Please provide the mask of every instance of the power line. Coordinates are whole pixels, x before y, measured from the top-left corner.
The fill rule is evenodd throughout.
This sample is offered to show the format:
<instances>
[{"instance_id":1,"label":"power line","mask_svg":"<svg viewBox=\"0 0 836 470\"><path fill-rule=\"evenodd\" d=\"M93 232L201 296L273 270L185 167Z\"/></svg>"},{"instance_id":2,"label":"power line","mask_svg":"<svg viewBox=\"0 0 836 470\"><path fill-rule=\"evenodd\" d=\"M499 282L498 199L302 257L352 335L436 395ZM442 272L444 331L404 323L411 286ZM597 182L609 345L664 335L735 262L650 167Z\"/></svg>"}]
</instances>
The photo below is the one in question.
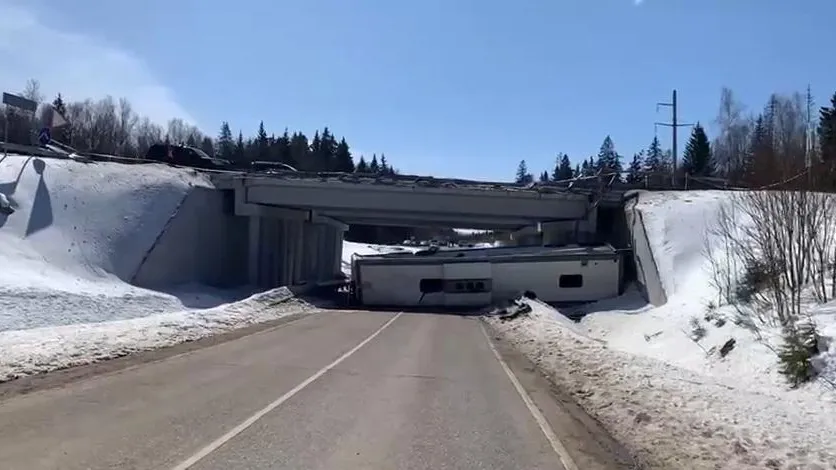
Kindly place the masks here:
<instances>
[{"instance_id":1,"label":"power line","mask_svg":"<svg viewBox=\"0 0 836 470\"><path fill-rule=\"evenodd\" d=\"M675 186L677 169L677 150L678 138L677 131L679 127L689 127L694 125L692 124L684 124L678 122L677 92L674 88L672 92L672 98L671 102L657 102L657 113L659 107L663 106L672 108L672 118L670 123L663 123L657 122L653 124L656 126L664 126L672 128L672 169L671 180Z\"/></svg>"}]
</instances>

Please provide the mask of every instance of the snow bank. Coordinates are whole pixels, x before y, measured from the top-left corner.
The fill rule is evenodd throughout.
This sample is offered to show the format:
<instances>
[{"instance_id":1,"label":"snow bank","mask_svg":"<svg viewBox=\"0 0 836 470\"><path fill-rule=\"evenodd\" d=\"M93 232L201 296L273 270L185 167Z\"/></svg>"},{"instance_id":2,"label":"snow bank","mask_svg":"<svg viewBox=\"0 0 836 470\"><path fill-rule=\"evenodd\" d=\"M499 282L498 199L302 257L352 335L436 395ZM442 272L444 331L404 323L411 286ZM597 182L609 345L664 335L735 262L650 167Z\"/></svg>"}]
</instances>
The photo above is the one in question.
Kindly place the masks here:
<instances>
[{"instance_id":1,"label":"snow bank","mask_svg":"<svg viewBox=\"0 0 836 470\"><path fill-rule=\"evenodd\" d=\"M275 290L232 303L253 294L248 288L220 290L188 282L232 270L228 257L217 251L239 235L221 210L223 199L213 188L207 177L195 171L159 165L86 164L70 160L44 159L12 155L0 161L0 191L13 211L0 211L0 380L86 363L141 350L161 347L276 318L306 308L294 300L287 290ZM164 292L139 288L129 284L139 277L159 283ZM165 284L175 278L179 284Z\"/></svg>"},{"instance_id":2,"label":"snow bank","mask_svg":"<svg viewBox=\"0 0 836 470\"><path fill-rule=\"evenodd\" d=\"M147 254L181 204L195 187L210 187L206 177L193 171L158 165L140 165L128 166L111 163L84 164L70 160L43 159L11 155L0 163L0 193L5 195L15 210L11 215L0 214L0 331L134 318L160 313L181 311L195 306L218 305L243 296L240 292L212 291L213 304L205 299L195 305L195 291L163 293L135 287L128 284L136 274Z\"/></svg>"},{"instance_id":3,"label":"snow bank","mask_svg":"<svg viewBox=\"0 0 836 470\"><path fill-rule=\"evenodd\" d=\"M819 399L811 393L790 393L770 392L733 384L649 357L632 354L609 347L607 342L588 337L588 331L555 316L553 309L536 301L528 301L533 310L530 316L506 322L493 318L487 320L501 337L509 341L524 353L556 383L572 394L581 406L598 419L650 469L708 469L751 470L768 468L795 469L828 469L836 460L836 443L832 438L836 429L836 404ZM689 340L683 338L679 345L688 347Z\"/></svg>"},{"instance_id":4,"label":"snow bank","mask_svg":"<svg viewBox=\"0 0 836 470\"><path fill-rule=\"evenodd\" d=\"M288 315L311 311L312 307L294 297L291 291L286 288L280 288L251 296L243 301L221 305L211 309L160 314L124 320L0 332L0 382L28 375L95 362L140 351L163 347L194 340L254 324L277 319Z\"/></svg>"},{"instance_id":5,"label":"snow bank","mask_svg":"<svg viewBox=\"0 0 836 470\"><path fill-rule=\"evenodd\" d=\"M508 336L558 379L576 388L579 401L610 425L614 433L649 458L656 458L659 468L815 468L836 461L836 443L828 437L836 433L836 422L824 416L836 416L836 368L836 344L831 343L829 352L815 359L824 379L792 391L779 373L775 349L780 343L777 330L763 327L758 334L735 324L729 308L709 306L718 303L718 296L711 284L711 263L704 254L707 245L722 253L720 237L711 234L710 228L716 226L720 208L731 200L732 193L715 191L642 194L637 206L643 213L648 239L669 301L660 307L649 306L633 288L623 295L564 313L587 314L578 324L567 325L565 320L555 321L552 312L541 312L516 324L498 325ZM836 336L836 302L808 308L824 336ZM736 347L724 358L719 354L720 348L732 338ZM693 335L697 328L703 336L696 341Z\"/></svg>"},{"instance_id":6,"label":"snow bank","mask_svg":"<svg viewBox=\"0 0 836 470\"><path fill-rule=\"evenodd\" d=\"M731 200L732 193L719 191L646 193L641 196L637 207L642 210L648 237L669 301L664 305L654 308L641 301L635 291L629 291L623 296L583 307L587 314L580 323L587 334L607 341L609 346L626 352L651 357L716 379L733 386L755 388L766 393L785 393L787 389L786 379L779 375L775 348L779 345L778 331L763 328L758 336L733 322L730 313L721 308L715 311L709 305L718 303L718 294L711 284L711 264L704 254L707 245L720 252L720 237L711 234L711 228L716 227L720 208ZM816 308L813 313L824 334L836 333L829 325L836 323L836 309ZM734 351L725 358L707 351L716 351L732 337L737 342ZM696 323L703 328L706 334L698 343L689 339ZM726 316L726 322L718 322L717 318ZM808 393L803 390L791 393Z\"/></svg>"}]
</instances>

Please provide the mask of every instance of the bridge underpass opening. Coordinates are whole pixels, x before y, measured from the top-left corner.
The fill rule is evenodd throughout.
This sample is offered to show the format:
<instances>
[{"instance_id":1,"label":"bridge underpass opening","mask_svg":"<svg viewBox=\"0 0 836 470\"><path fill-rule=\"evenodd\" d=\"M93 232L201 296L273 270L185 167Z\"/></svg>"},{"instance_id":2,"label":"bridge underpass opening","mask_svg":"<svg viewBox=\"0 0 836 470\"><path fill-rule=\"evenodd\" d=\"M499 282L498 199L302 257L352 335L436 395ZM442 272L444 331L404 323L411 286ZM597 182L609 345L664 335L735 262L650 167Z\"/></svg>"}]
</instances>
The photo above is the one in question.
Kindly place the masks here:
<instances>
[{"instance_id":1,"label":"bridge underpass opening","mask_svg":"<svg viewBox=\"0 0 836 470\"><path fill-rule=\"evenodd\" d=\"M360 184L299 178L286 179L263 176L218 175L215 182L219 188L233 190L236 215L249 217L249 276L252 283L264 287L309 283L321 283L339 278L341 274L342 242L349 225L425 227L469 227L481 229L497 229L516 232L515 241L520 244L564 244L595 237L597 218L597 208L589 194L566 192L541 192L518 188L503 190L412 186L381 184Z\"/></svg>"}]
</instances>

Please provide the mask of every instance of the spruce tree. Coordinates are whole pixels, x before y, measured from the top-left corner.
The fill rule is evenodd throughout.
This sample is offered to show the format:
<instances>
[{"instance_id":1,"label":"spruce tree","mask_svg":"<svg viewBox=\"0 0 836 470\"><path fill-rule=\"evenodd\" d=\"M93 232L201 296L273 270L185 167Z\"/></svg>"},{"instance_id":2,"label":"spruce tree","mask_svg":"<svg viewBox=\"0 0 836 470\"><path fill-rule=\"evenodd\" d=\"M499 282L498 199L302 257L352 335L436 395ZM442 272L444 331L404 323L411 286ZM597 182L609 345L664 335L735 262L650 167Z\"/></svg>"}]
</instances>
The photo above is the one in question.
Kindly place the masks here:
<instances>
[{"instance_id":1,"label":"spruce tree","mask_svg":"<svg viewBox=\"0 0 836 470\"><path fill-rule=\"evenodd\" d=\"M349 145L343 137L337 145L335 156L335 163L336 167L335 170L341 172L353 172L355 168Z\"/></svg>"},{"instance_id":2,"label":"spruce tree","mask_svg":"<svg viewBox=\"0 0 836 470\"><path fill-rule=\"evenodd\" d=\"M380 174L389 174L390 170L388 163L386 159L385 154L381 154L380 161L380 168L379 170Z\"/></svg>"},{"instance_id":3,"label":"spruce tree","mask_svg":"<svg viewBox=\"0 0 836 470\"><path fill-rule=\"evenodd\" d=\"M220 132L217 141L217 155L228 161L232 161L234 157L234 151L235 145L229 124L228 122L224 121L221 126Z\"/></svg>"},{"instance_id":4,"label":"spruce tree","mask_svg":"<svg viewBox=\"0 0 836 470\"><path fill-rule=\"evenodd\" d=\"M519 184L527 184L533 182L533 176L529 173L526 161L521 159L516 172L515 182Z\"/></svg>"},{"instance_id":5,"label":"spruce tree","mask_svg":"<svg viewBox=\"0 0 836 470\"><path fill-rule=\"evenodd\" d=\"M242 132L240 130L235 146L233 156L233 160L236 164L241 165L246 165L246 153L245 144Z\"/></svg>"},{"instance_id":6,"label":"spruce tree","mask_svg":"<svg viewBox=\"0 0 836 470\"><path fill-rule=\"evenodd\" d=\"M264 126L264 122L262 120L259 125L255 139L254 160L261 161L269 161L269 140Z\"/></svg>"},{"instance_id":7,"label":"spruce tree","mask_svg":"<svg viewBox=\"0 0 836 470\"><path fill-rule=\"evenodd\" d=\"M713 164L711 158L711 147L707 136L702 126L698 122L694 127L684 152L682 162L682 169L686 174L694 176L711 176L713 173Z\"/></svg>"},{"instance_id":8,"label":"spruce tree","mask_svg":"<svg viewBox=\"0 0 836 470\"><path fill-rule=\"evenodd\" d=\"M372 160L370 161L369 166L369 173L375 174L379 174L380 172L380 167L376 154L373 154Z\"/></svg>"},{"instance_id":9,"label":"spruce tree","mask_svg":"<svg viewBox=\"0 0 836 470\"><path fill-rule=\"evenodd\" d=\"M560 181L573 178L573 172L570 161L568 155L562 153L558 156L555 168L552 175L552 179L555 181Z\"/></svg>"},{"instance_id":10,"label":"spruce tree","mask_svg":"<svg viewBox=\"0 0 836 470\"><path fill-rule=\"evenodd\" d=\"M621 156L617 153L613 142L610 136L607 134L600 148L595 165L595 170L600 171L605 174L614 173L618 176L615 177L620 181L623 168L621 161Z\"/></svg>"},{"instance_id":11,"label":"spruce tree","mask_svg":"<svg viewBox=\"0 0 836 470\"><path fill-rule=\"evenodd\" d=\"M67 114L66 104L64 101L62 96L59 92L58 94L52 103L53 110L66 120ZM70 128L72 124L70 122L68 126L63 126L53 130L53 138L60 142L66 142L71 135Z\"/></svg>"},{"instance_id":12,"label":"spruce tree","mask_svg":"<svg viewBox=\"0 0 836 470\"><path fill-rule=\"evenodd\" d=\"M292 158L290 146L290 138L287 127L282 134L279 138L277 138L273 141L272 146L271 154L276 161L296 167L296 165Z\"/></svg>"},{"instance_id":13,"label":"spruce tree","mask_svg":"<svg viewBox=\"0 0 836 470\"><path fill-rule=\"evenodd\" d=\"M663 154L658 137L654 137L645 154L644 167L644 172L648 174L664 173L666 170L663 163Z\"/></svg>"},{"instance_id":14,"label":"spruce tree","mask_svg":"<svg viewBox=\"0 0 836 470\"><path fill-rule=\"evenodd\" d=\"M551 180L550 179L548 171L544 171L538 176L539 182L548 182Z\"/></svg>"},{"instance_id":15,"label":"spruce tree","mask_svg":"<svg viewBox=\"0 0 836 470\"><path fill-rule=\"evenodd\" d=\"M290 138L290 143L289 148L290 156L296 168L302 171L314 171L318 170L312 165L309 156L309 141L305 134L296 131Z\"/></svg>"},{"instance_id":16,"label":"spruce tree","mask_svg":"<svg viewBox=\"0 0 836 470\"><path fill-rule=\"evenodd\" d=\"M817 132L821 161L828 165L828 168L831 172L836 166L836 92L831 98L830 106L821 108L819 114L819 123L817 127Z\"/></svg>"},{"instance_id":17,"label":"spruce tree","mask_svg":"<svg viewBox=\"0 0 836 470\"><path fill-rule=\"evenodd\" d=\"M640 151L634 155L628 168L627 175L627 183L634 184L639 183L643 180L644 172L644 157L643 152Z\"/></svg>"},{"instance_id":18,"label":"spruce tree","mask_svg":"<svg viewBox=\"0 0 836 470\"><path fill-rule=\"evenodd\" d=\"M368 164L365 160L364 156L361 155L361 156L356 166L355 172L359 173L363 173L361 174L369 173L369 168Z\"/></svg>"}]
</instances>

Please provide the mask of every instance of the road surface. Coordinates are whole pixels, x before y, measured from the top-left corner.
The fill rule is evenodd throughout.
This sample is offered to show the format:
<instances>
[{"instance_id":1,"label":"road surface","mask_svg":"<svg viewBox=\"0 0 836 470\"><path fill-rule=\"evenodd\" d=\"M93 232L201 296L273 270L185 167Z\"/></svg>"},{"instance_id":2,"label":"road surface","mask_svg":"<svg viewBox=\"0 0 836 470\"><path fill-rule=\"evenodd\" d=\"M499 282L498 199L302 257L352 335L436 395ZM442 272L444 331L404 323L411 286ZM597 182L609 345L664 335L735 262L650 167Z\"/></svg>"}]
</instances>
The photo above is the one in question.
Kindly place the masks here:
<instances>
[{"instance_id":1,"label":"road surface","mask_svg":"<svg viewBox=\"0 0 836 470\"><path fill-rule=\"evenodd\" d=\"M180 470L279 469L498 469L507 470L621 468L604 447L606 438L568 418L532 371L497 351L477 318L448 315L332 311L310 315L264 331L194 351L71 382L63 386L10 397L0 402L0 469L147 469Z\"/></svg>"}]
</instances>

